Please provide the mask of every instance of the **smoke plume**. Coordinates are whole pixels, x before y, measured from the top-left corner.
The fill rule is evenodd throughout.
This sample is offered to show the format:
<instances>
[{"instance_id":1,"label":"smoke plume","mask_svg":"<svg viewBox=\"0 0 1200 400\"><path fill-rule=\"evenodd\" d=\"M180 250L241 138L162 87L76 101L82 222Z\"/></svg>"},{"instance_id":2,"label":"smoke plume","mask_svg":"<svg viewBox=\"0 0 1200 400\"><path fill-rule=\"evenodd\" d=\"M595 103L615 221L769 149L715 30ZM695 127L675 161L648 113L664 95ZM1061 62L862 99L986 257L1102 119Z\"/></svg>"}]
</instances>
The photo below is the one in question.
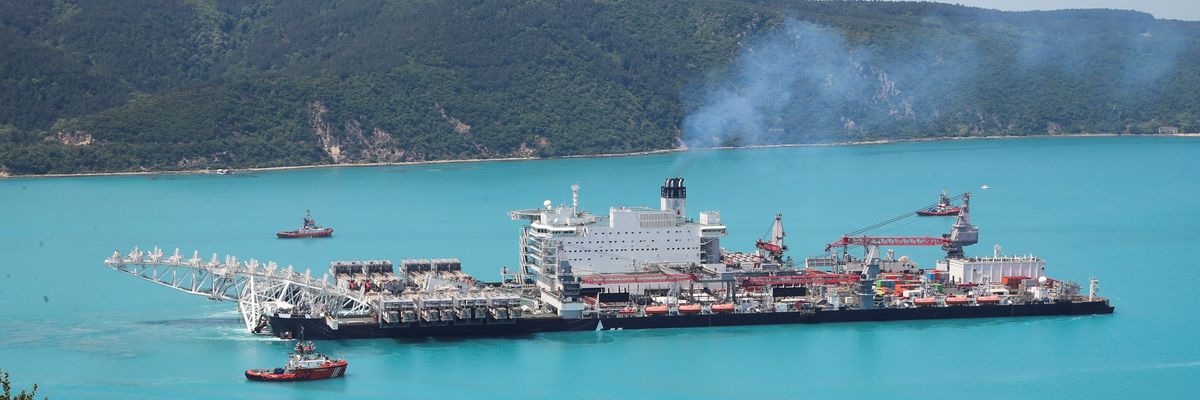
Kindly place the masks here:
<instances>
[{"instance_id":1,"label":"smoke plume","mask_svg":"<svg viewBox=\"0 0 1200 400\"><path fill-rule=\"evenodd\" d=\"M689 112L682 121L682 143L687 148L864 140L929 136L955 136L1089 132L1140 133L1138 123L1165 123L1139 113L1149 96L1168 89L1171 78L1180 74L1181 52L1196 51L1197 38L1183 34L1173 22L1157 21L1145 14L1104 10L1090 10L1041 13L1005 13L973 9L970 13L923 17L905 32L846 35L844 29L790 19L745 44L728 66L705 77L701 83L684 92L683 101ZM1174 108L1156 107L1168 115Z\"/></svg>"}]
</instances>

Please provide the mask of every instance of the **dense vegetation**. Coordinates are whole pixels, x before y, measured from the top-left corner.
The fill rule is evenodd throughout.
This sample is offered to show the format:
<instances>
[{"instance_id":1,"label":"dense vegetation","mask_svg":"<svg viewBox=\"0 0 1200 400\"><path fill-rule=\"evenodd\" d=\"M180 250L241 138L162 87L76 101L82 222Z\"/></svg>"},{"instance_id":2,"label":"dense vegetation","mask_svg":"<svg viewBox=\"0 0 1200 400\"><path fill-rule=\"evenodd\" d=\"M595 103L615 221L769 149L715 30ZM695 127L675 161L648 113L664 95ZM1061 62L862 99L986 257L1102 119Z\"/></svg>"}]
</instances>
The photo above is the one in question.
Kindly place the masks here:
<instances>
[{"instance_id":1,"label":"dense vegetation","mask_svg":"<svg viewBox=\"0 0 1200 400\"><path fill-rule=\"evenodd\" d=\"M29 391L22 390L15 395L12 394L12 389L9 374L1 369L0 371L0 400L36 400L38 386L35 383Z\"/></svg>"},{"instance_id":2,"label":"dense vegetation","mask_svg":"<svg viewBox=\"0 0 1200 400\"><path fill-rule=\"evenodd\" d=\"M314 0L56 0L0 3L0 154L0 172L26 174L270 166L342 162L407 161L486 157L537 157L636 151L693 145L799 142L950 135L1077 133L1081 132L1152 133L1163 126L1200 130L1200 23L1157 20L1144 13L1104 10L1010 13L932 3L752 1ZM789 82L790 100L757 115L765 124L720 124L717 141L693 140L688 115L724 110L712 101L723 92L747 90L737 77L780 40L809 40L794 36L796 25L813 26L843 42L813 54L827 61L839 50L844 62L824 62L859 85L850 90L809 96L821 79ZM785 56L784 75L807 72L808 59Z\"/></svg>"}]
</instances>

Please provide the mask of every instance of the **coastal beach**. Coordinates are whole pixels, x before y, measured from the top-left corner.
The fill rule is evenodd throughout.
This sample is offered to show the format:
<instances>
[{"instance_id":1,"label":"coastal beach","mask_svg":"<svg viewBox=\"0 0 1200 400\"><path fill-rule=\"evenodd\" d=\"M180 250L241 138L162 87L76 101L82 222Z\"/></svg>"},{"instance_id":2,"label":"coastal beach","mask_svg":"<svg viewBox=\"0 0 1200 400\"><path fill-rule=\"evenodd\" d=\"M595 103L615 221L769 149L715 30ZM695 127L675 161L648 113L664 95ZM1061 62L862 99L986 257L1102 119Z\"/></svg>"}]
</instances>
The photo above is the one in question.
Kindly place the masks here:
<instances>
[{"instance_id":1,"label":"coastal beach","mask_svg":"<svg viewBox=\"0 0 1200 400\"><path fill-rule=\"evenodd\" d=\"M1037 135L1017 136L1013 135L998 135L896 139L888 139L848 142L778 144L753 145L730 147L687 148L685 147L637 152L593 154L558 157L520 157L437 160L405 162L341 163L317 164L272 167L242 168L232 170L236 172L259 172L282 171L317 168L338 168L422 165L492 162L548 160L561 159L630 157L693 151L709 151L767 148L809 147L879 145L885 144L967 140L1006 140L1019 139L1064 138L1115 137L1123 136L1134 137L1200 137L1200 133L1129 135L1102 133L1093 134ZM0 178L40 178L143 175L172 174L213 174L217 171L213 169L186 169L184 170L138 171L67 174L9 175L0 174Z\"/></svg>"}]
</instances>

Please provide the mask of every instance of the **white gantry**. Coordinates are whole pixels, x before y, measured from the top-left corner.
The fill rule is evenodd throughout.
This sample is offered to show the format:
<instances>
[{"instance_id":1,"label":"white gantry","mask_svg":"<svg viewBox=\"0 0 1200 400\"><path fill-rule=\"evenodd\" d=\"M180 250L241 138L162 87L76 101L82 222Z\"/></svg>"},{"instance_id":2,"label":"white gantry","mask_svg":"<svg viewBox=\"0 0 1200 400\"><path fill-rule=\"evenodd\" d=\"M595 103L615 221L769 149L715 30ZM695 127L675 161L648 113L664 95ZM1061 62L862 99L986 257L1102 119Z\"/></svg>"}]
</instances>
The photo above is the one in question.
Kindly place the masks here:
<instances>
[{"instance_id":1,"label":"white gantry","mask_svg":"<svg viewBox=\"0 0 1200 400\"><path fill-rule=\"evenodd\" d=\"M216 300L238 301L238 308L247 329L256 334L266 333L267 316L276 313L302 314L317 317L367 316L371 314L371 307L363 294L336 285L327 274L315 280L309 270L297 274L291 265L281 269L275 262L262 263L253 259L243 262L229 255L221 262L214 253L208 262L200 258L197 251L191 258L183 258L177 248L172 256L167 256L157 247L148 252L135 248L126 255L116 252L103 262L106 267L191 294L204 296Z\"/></svg>"}]
</instances>

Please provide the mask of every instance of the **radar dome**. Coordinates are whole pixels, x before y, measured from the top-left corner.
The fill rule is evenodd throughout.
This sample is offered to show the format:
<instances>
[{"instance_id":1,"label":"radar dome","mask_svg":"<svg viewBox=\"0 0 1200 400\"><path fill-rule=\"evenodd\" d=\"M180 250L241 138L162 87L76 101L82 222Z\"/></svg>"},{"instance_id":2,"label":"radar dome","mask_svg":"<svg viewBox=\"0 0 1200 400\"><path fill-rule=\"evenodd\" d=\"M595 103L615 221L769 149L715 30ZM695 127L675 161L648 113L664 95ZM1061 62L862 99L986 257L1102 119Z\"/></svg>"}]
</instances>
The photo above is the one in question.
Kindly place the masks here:
<instances>
[{"instance_id":1,"label":"radar dome","mask_svg":"<svg viewBox=\"0 0 1200 400\"><path fill-rule=\"evenodd\" d=\"M1043 276L1042 276L1038 278L1039 285L1040 284L1044 285L1047 281L1047 277Z\"/></svg>"},{"instance_id":2,"label":"radar dome","mask_svg":"<svg viewBox=\"0 0 1200 400\"><path fill-rule=\"evenodd\" d=\"M547 200L544 201L543 204L545 208L550 209L552 206L552 201L547 199Z\"/></svg>"}]
</instances>

